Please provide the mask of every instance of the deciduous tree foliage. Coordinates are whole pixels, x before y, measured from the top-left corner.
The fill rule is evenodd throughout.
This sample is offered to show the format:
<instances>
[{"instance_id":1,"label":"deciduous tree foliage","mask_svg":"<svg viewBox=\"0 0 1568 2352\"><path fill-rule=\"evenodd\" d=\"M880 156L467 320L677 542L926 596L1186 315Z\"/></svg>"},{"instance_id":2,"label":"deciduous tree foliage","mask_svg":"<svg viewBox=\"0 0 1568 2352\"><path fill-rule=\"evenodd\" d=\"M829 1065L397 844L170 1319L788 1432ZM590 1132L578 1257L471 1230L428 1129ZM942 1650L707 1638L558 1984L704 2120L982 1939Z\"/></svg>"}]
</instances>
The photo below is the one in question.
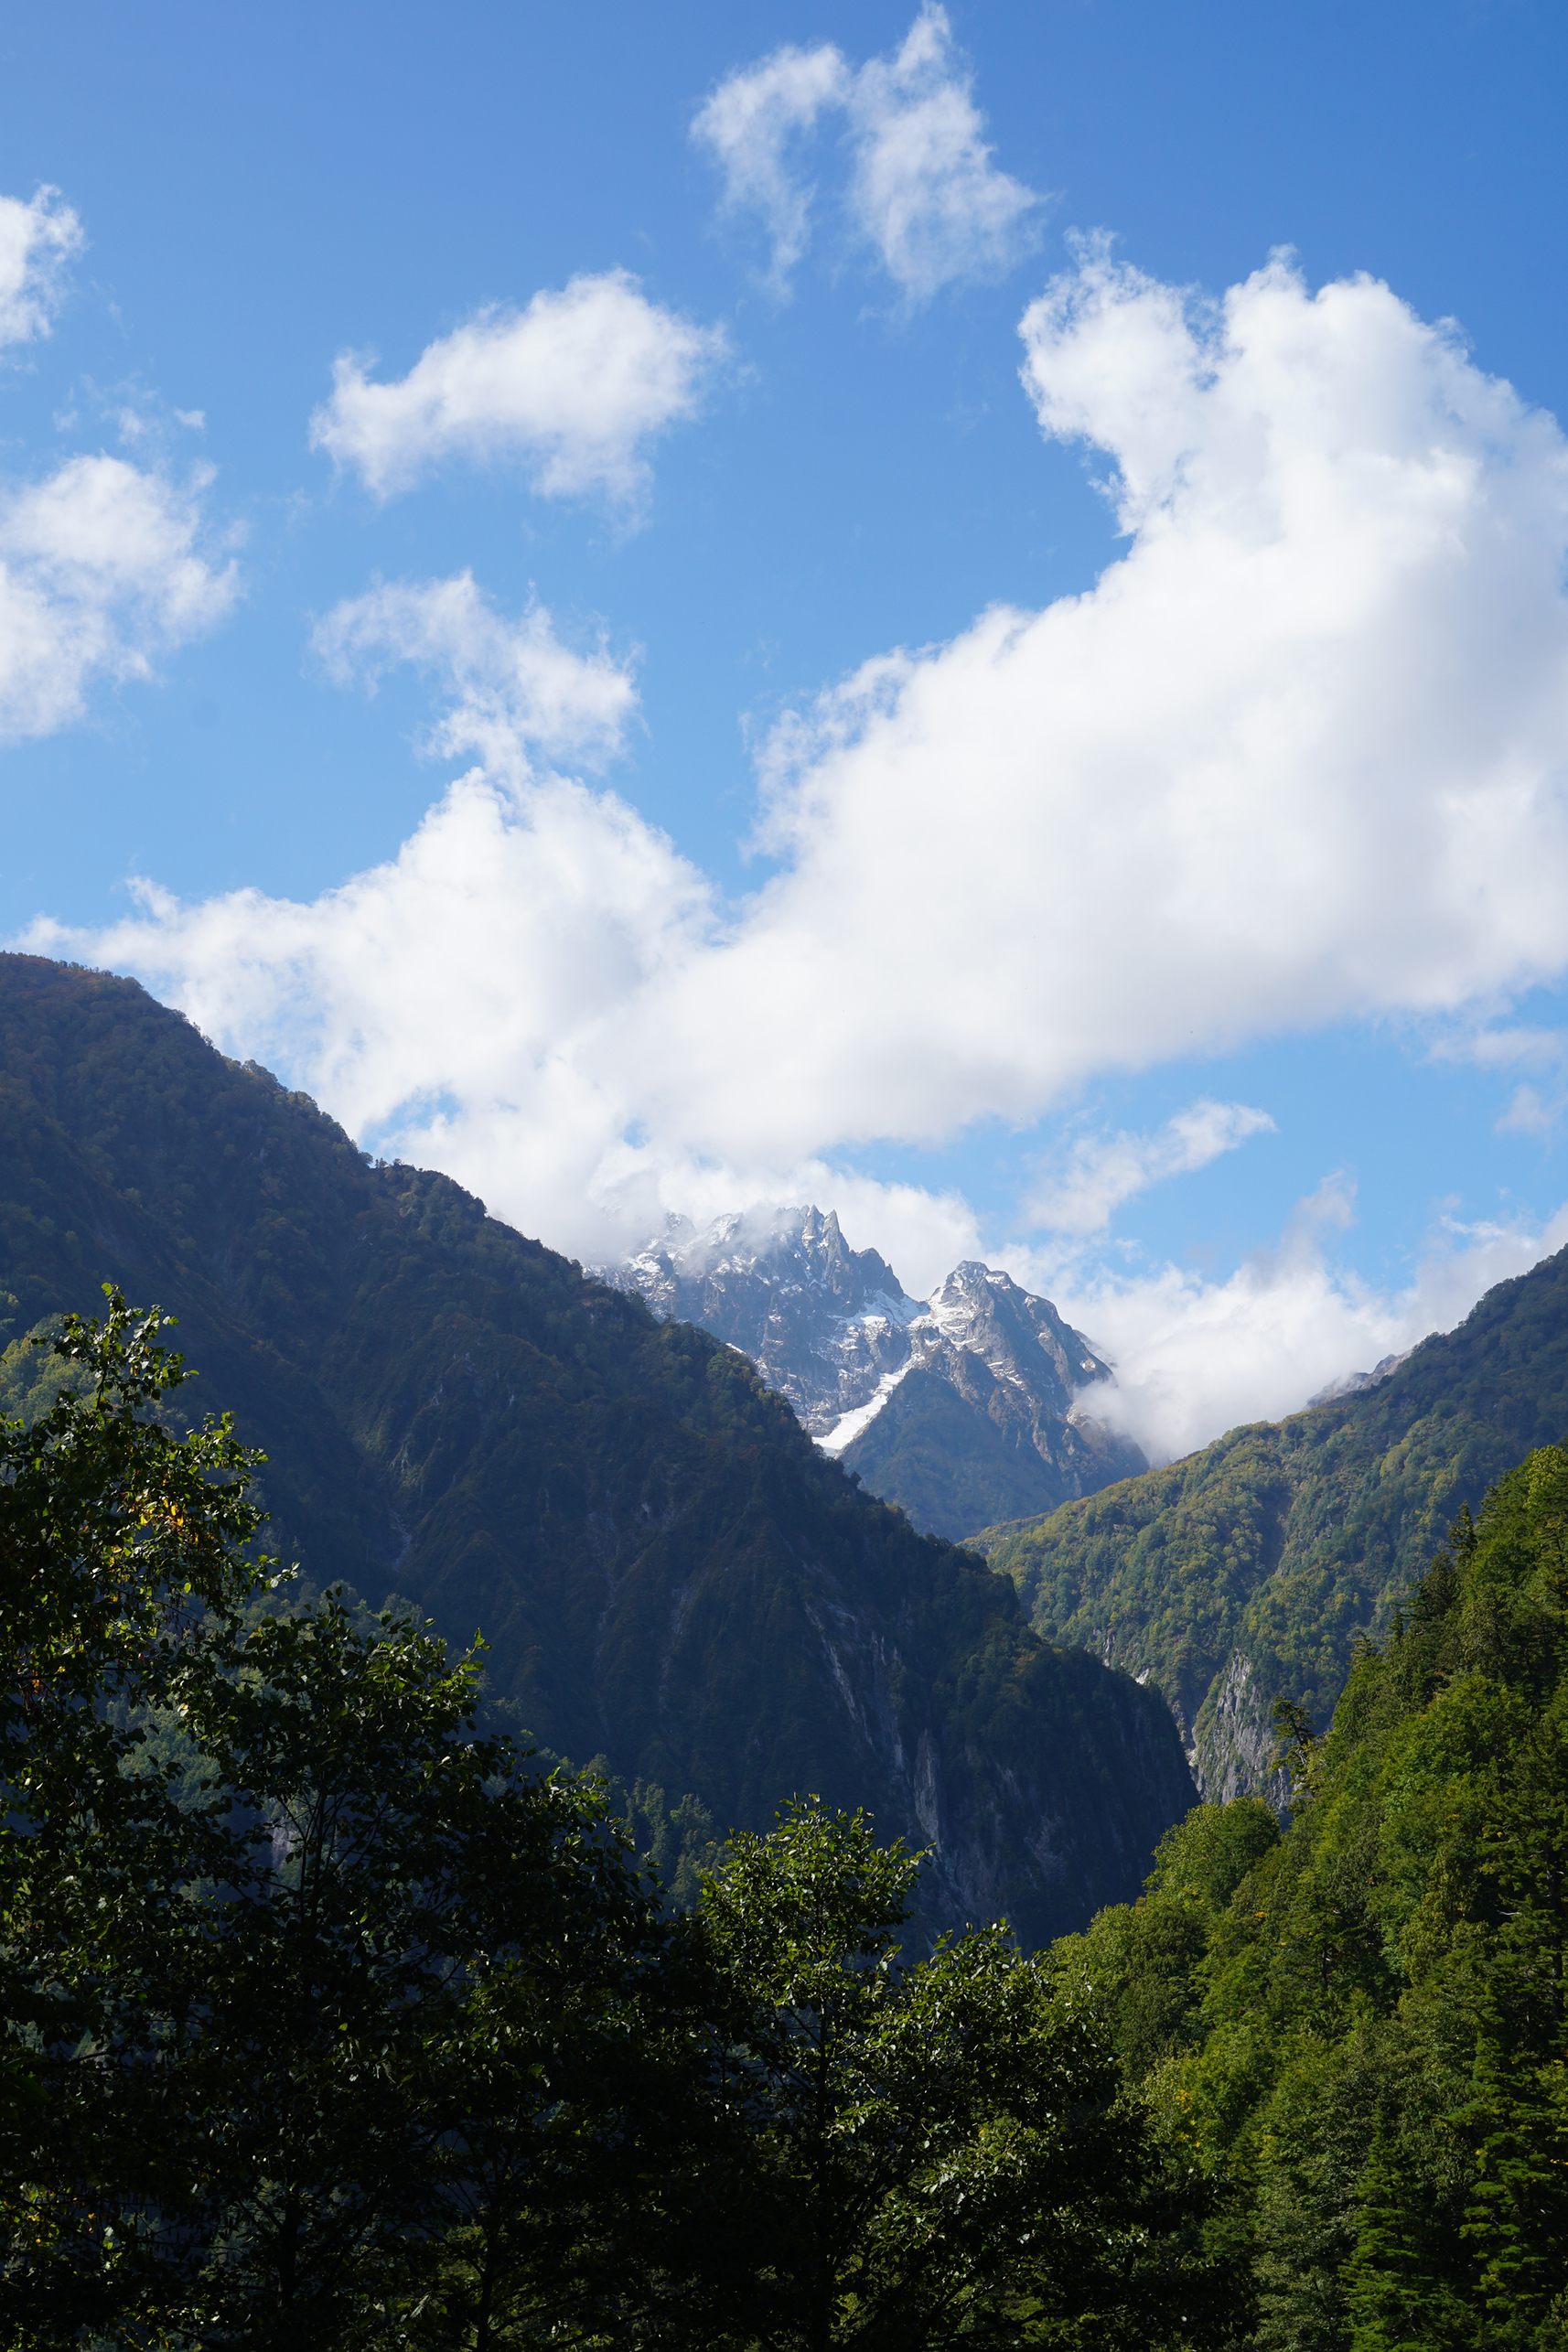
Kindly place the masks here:
<instances>
[{"instance_id":1,"label":"deciduous tree foliage","mask_svg":"<svg viewBox=\"0 0 1568 2352\"><path fill-rule=\"evenodd\" d=\"M662 2196L699 2082L668 1928L585 1784L532 1772L510 1742L474 1735L474 1659L454 1665L427 1632L387 1617L367 1634L335 1599L285 1615L259 1608L270 1571L242 1549L258 1531L247 1456L224 1422L176 1436L145 1412L179 1383L181 1368L117 1299L102 1329L68 1323L59 1348L85 1376L30 1429L5 1428L0 1512L10 1662L4 1724L10 1816L4 1848L9 2294L24 2343L108 2340L292 2346L420 2339L413 2314L436 2305L448 2341L494 2342L544 2277L560 2320L628 2300L624 2267L636 2246L650 2307L663 2292L653 2224L681 2239Z\"/></svg>"},{"instance_id":2,"label":"deciduous tree foliage","mask_svg":"<svg viewBox=\"0 0 1568 2352\"><path fill-rule=\"evenodd\" d=\"M160 1321L113 1297L102 1326L68 1320L56 1339L63 1376L30 1418L0 1422L1 1748L6 1802L1 1845L0 2345L20 2347L762 2347L1210 2343L1197 2316L1222 2282L1191 2254L1196 2168L1161 2145L1128 2101L1087 2014L994 1928L907 1960L899 1947L918 1863L855 1817L795 1808L773 1836L734 1839L686 1914L667 1905L611 1821L605 1792L479 1726L476 1657L456 1662L419 1622L294 1595L260 1552L252 1455L223 1420L181 1430L169 1409L185 1370L160 1345Z\"/></svg>"}]
</instances>

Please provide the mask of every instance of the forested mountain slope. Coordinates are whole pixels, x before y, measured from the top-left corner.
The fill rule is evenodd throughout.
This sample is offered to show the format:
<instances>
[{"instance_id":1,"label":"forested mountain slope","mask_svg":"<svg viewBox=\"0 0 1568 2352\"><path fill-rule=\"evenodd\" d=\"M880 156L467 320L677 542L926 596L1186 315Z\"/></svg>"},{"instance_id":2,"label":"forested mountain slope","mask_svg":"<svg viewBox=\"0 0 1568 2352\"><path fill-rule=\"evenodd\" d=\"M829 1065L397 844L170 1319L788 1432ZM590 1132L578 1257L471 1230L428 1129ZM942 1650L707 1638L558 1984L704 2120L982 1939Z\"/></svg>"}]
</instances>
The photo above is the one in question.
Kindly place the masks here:
<instances>
[{"instance_id":1,"label":"forested mountain slope","mask_svg":"<svg viewBox=\"0 0 1568 2352\"><path fill-rule=\"evenodd\" d=\"M1561 2352L1568 2329L1568 1453L1540 1449L1499 1482L1474 1522L1466 1512L1378 1647L1360 1651L1328 1735L1295 1746L1294 1820L1285 1834L1257 1799L1200 1809L1166 1840L1144 1899L1101 1913L1086 1936L1058 1945L1052 1961L1101 2006L1129 2072L1229 2200L1228 2244L1249 2258L1257 2300L1256 2352Z\"/></svg>"},{"instance_id":2,"label":"forested mountain slope","mask_svg":"<svg viewBox=\"0 0 1568 2352\"><path fill-rule=\"evenodd\" d=\"M1381 1627L1461 1506L1472 1506L1522 1453L1568 1434L1568 1251L1491 1291L1455 1331L1427 1339L1378 1385L1272 1423L1240 1427L1202 1452L1024 1524L993 1530L977 1541L1022 1591L1036 1627L1148 1676L1171 1702L1194 1746L1200 1786L1216 1797L1262 1785L1273 1746L1268 1715L1274 1697L1286 1694L1325 1721L1344 1684L1357 1634Z\"/></svg>"},{"instance_id":3,"label":"forested mountain slope","mask_svg":"<svg viewBox=\"0 0 1568 2352\"><path fill-rule=\"evenodd\" d=\"M938 1847L932 1901L952 1917L1006 1911L1027 1939L1051 1934L1135 1885L1157 1835L1190 1801L1190 1785L1165 1708L1129 1679L1035 1638L1007 1585L856 1489L735 1352L646 1308L493 1220L451 1181L401 1166L372 1166L308 1100L219 1056L188 1024L127 981L14 954L0 958L0 1276L15 1336L61 1308L93 1309L103 1279L180 1316L180 1345L203 1375L195 1401L232 1407L244 1437L266 1448L274 1537L319 1583L341 1575L372 1601L394 1590L420 1604L456 1641L485 1634L492 1688L515 1699L532 1734L555 1750L700 1797L720 1825L760 1826L792 1791L873 1808L882 1831Z\"/></svg>"}]
</instances>

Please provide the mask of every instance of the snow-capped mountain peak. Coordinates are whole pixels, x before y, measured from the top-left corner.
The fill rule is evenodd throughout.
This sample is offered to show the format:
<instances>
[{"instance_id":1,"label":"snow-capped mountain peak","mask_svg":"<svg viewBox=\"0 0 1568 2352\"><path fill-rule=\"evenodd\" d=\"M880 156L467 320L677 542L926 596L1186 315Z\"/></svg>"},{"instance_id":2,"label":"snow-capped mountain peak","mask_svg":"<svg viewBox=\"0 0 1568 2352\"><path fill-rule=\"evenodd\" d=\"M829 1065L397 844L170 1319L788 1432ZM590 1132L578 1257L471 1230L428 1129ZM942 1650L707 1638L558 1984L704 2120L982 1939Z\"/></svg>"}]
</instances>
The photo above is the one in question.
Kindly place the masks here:
<instances>
[{"instance_id":1,"label":"snow-capped mountain peak","mask_svg":"<svg viewBox=\"0 0 1568 2352\"><path fill-rule=\"evenodd\" d=\"M761 1204L698 1228L677 1218L615 1276L659 1313L697 1323L751 1357L765 1379L785 1394L817 1441L932 1528L954 1534L1094 1488L1145 1465L1136 1448L1105 1430L1079 1402L1079 1392L1110 1380L1110 1369L1047 1301L1025 1291L1008 1273L971 1260L958 1264L925 1302L911 1297L878 1252L849 1246L835 1212L811 1206ZM921 1456L920 1497L908 1497L882 1457L908 1455L913 1444ZM943 1453L953 1455L950 1496L944 1496Z\"/></svg>"}]
</instances>

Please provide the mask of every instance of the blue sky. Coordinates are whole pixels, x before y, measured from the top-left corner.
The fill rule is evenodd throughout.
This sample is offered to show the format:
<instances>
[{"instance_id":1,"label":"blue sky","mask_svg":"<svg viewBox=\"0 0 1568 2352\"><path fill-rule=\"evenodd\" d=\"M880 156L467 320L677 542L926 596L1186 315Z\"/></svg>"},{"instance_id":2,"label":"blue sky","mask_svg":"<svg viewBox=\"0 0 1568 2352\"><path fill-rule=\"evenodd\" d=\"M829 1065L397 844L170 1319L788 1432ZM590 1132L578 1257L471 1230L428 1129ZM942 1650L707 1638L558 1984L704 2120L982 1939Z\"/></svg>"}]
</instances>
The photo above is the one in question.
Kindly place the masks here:
<instances>
[{"instance_id":1,"label":"blue sky","mask_svg":"<svg viewBox=\"0 0 1568 2352\"><path fill-rule=\"evenodd\" d=\"M0 934L136 971L223 1043L308 1085L369 1143L449 1165L508 1217L578 1254L605 1256L663 1212L811 1187L920 1287L972 1250L1050 1289L1122 1361L1129 1417L1154 1444L1185 1444L1410 1339L1561 1238L1568 934L1561 440L1568 398L1560 134L1568 20L1546 5L824 6L90 8L63 3L0 31L0 196L31 208L0 366L0 710L7 818ZM820 703L872 662L865 695ZM1252 277L1283 246L1298 276Z\"/></svg>"}]
</instances>

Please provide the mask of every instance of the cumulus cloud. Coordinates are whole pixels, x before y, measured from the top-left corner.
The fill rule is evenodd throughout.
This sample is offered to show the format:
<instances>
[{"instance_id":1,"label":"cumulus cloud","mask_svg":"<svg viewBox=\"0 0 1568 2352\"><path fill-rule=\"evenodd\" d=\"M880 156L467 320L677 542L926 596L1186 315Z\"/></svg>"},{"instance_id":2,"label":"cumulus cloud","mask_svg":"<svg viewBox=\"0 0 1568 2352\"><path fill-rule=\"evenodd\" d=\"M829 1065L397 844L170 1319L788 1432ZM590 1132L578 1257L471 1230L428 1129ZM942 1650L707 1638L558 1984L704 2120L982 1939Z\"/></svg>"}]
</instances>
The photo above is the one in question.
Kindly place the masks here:
<instances>
[{"instance_id":1,"label":"cumulus cloud","mask_svg":"<svg viewBox=\"0 0 1568 2352\"><path fill-rule=\"evenodd\" d=\"M807 248L817 187L805 154L807 136L831 116L841 122L850 166L843 203L850 235L875 253L908 298L922 302L960 278L998 275L1020 257L1032 241L1040 199L996 166L972 93L972 78L955 46L945 9L927 0L897 51L854 68L831 43L809 50L789 45L723 81L698 112L692 131L722 171L725 209L757 212L770 241L769 281L780 293Z\"/></svg>"},{"instance_id":2,"label":"cumulus cloud","mask_svg":"<svg viewBox=\"0 0 1568 2352\"><path fill-rule=\"evenodd\" d=\"M701 327L648 300L633 275L618 271L575 277L561 291L540 290L522 309L489 308L427 347L406 376L392 381L372 381L360 360L346 354L335 362L333 395L311 418L310 442L357 472L379 499L405 489L434 466L449 459L519 462L537 493L555 498L599 493L624 503L643 494L650 476L645 446L660 433L694 414L727 346L722 328Z\"/></svg>"},{"instance_id":3,"label":"cumulus cloud","mask_svg":"<svg viewBox=\"0 0 1568 2352\"><path fill-rule=\"evenodd\" d=\"M601 647L588 657L563 644L547 610L533 601L516 622L497 615L467 572L440 581L384 583L332 608L313 632L315 648L331 675L341 684L358 681L372 689L391 665L409 663L433 677L446 704L425 746L433 757L477 757L499 776L510 774L532 755L597 765L618 750L637 698L631 676Z\"/></svg>"},{"instance_id":4,"label":"cumulus cloud","mask_svg":"<svg viewBox=\"0 0 1568 2352\"><path fill-rule=\"evenodd\" d=\"M470 584L375 593L338 626L336 655L349 668L397 656L435 664L456 750L479 748L486 767L452 788L398 859L306 906L239 894L192 908L147 893L133 919L102 935L41 929L35 942L140 972L225 1044L276 1060L365 1137L449 1167L509 1218L583 1255L604 1256L652 1229L662 1211L809 1195L867 1212L860 1230L918 1283L969 1216L961 1204L899 1196L897 1240L832 1173L854 1146L944 1141L981 1116L1028 1123L1098 1077L1359 1016L1438 1016L1450 1032L1567 961L1568 452L1558 428L1370 279L1310 288L1280 259L1210 304L1153 282L1092 244L1024 317L1026 381L1045 429L1096 451L1126 544L1092 588L1036 611L993 608L948 644L884 656L777 734L764 760L761 838L774 866L749 899L731 905L622 800L499 761L469 706L524 716L536 709L535 659L558 659L546 622L494 623ZM1266 1411L1416 1335L1412 1326L1542 1236L1441 1238L1433 1275L1390 1306L1334 1273L1331 1192L1273 1256L1214 1288L1159 1271L1127 1286L1078 1273L1065 1306L1118 1355L1146 1425L1180 1443L1181 1415ZM612 678L599 672L560 689L567 711L608 713L601 742L625 710ZM1167 1159L1223 1137L1235 1106L1163 1144ZM1074 1212L1084 1219L1125 1176L1106 1166ZM1237 1385L1199 1381L1183 1333Z\"/></svg>"},{"instance_id":5,"label":"cumulus cloud","mask_svg":"<svg viewBox=\"0 0 1568 2352\"><path fill-rule=\"evenodd\" d=\"M29 201L0 196L0 347L35 340L48 334L63 295L66 267L86 242L79 217L53 187L43 186Z\"/></svg>"},{"instance_id":6,"label":"cumulus cloud","mask_svg":"<svg viewBox=\"0 0 1568 2352\"><path fill-rule=\"evenodd\" d=\"M782 1160L824 1141L937 1140L986 1113L1023 1122L1097 1074L1362 1015L1445 1013L1561 970L1567 953L1568 454L1560 430L1371 280L1337 281L1314 295L1283 261L1240 285L1208 315L1094 252L1024 320L1029 377L1048 430L1072 430L1107 456L1129 545L1090 592L1032 612L996 607L947 645L879 658L773 741L763 838L781 864L736 930L650 1009L660 1032L690 1041L653 1117L703 1148L725 1136ZM1139 331L1101 338L1108 314L1132 311Z\"/></svg>"},{"instance_id":7,"label":"cumulus cloud","mask_svg":"<svg viewBox=\"0 0 1568 2352\"><path fill-rule=\"evenodd\" d=\"M1274 1131L1275 1122L1265 1111L1246 1105L1203 1099L1187 1107L1154 1133L1123 1133L1078 1139L1062 1171L1034 1192L1025 1210L1028 1224L1066 1235L1087 1237L1103 1231L1118 1208L1156 1183L1198 1170L1255 1135Z\"/></svg>"},{"instance_id":8,"label":"cumulus cloud","mask_svg":"<svg viewBox=\"0 0 1568 2352\"><path fill-rule=\"evenodd\" d=\"M183 483L102 454L74 458L43 479L0 495L0 741L46 736L81 716L93 684L149 677L158 658L206 631L228 610L238 589L233 560L213 550L203 510L211 469L198 469Z\"/></svg>"},{"instance_id":9,"label":"cumulus cloud","mask_svg":"<svg viewBox=\"0 0 1568 2352\"><path fill-rule=\"evenodd\" d=\"M708 885L666 840L614 795L555 775L543 763L564 753L605 755L636 709L632 681L603 650L572 651L537 604L514 622L496 615L467 575L441 582L384 584L335 609L317 629L317 648L336 676L370 684L395 660L429 673L445 705L435 744L445 754L478 749L483 762L449 787L396 856L307 903L244 890L187 905L148 880L134 884L132 916L91 940L94 958L136 971L216 1039L268 1060L317 1095L354 1132L410 1158L446 1167L515 1218L576 1249L662 1216L658 1155L628 1143L635 1107L607 1077L606 1035L674 957L689 954L714 921ZM85 938L43 920L27 937L41 952L76 951Z\"/></svg>"}]
</instances>

